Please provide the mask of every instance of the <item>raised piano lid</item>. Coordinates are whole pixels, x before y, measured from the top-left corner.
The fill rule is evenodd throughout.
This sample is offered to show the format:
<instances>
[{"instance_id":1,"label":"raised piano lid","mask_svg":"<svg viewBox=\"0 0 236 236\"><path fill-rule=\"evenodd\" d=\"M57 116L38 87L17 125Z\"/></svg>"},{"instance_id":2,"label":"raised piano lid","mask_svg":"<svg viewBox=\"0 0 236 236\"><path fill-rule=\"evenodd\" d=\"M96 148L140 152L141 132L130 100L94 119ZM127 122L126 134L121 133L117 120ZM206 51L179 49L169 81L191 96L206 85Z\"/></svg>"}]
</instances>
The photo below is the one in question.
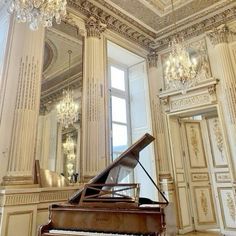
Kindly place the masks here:
<instances>
[{"instance_id":1,"label":"raised piano lid","mask_svg":"<svg viewBox=\"0 0 236 236\"><path fill-rule=\"evenodd\" d=\"M114 183L118 183L122 181L135 167L138 163L139 163L144 170L161 195L165 201L165 203L169 203L165 197L160 191L158 187L139 161L139 153L156 138L147 133L144 135L137 141L132 145L125 151L113 162L104 170L98 175L89 181L89 184L97 184ZM81 195L84 189L82 188L69 198L69 203L74 204L75 204L79 203ZM90 194L89 192L85 194Z\"/></svg>"}]
</instances>

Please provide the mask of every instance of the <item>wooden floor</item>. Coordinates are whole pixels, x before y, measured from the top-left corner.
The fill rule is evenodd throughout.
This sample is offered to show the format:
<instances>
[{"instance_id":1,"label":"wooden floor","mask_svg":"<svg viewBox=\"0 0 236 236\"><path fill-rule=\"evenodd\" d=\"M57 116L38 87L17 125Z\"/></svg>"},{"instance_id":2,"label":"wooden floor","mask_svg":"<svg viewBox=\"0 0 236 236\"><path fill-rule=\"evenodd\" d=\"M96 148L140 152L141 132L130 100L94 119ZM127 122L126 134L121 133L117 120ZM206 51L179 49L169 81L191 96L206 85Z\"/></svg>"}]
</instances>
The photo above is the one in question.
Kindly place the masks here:
<instances>
[{"instance_id":1,"label":"wooden floor","mask_svg":"<svg viewBox=\"0 0 236 236\"><path fill-rule=\"evenodd\" d=\"M186 234L183 236L220 236L220 233L212 232L194 232Z\"/></svg>"}]
</instances>

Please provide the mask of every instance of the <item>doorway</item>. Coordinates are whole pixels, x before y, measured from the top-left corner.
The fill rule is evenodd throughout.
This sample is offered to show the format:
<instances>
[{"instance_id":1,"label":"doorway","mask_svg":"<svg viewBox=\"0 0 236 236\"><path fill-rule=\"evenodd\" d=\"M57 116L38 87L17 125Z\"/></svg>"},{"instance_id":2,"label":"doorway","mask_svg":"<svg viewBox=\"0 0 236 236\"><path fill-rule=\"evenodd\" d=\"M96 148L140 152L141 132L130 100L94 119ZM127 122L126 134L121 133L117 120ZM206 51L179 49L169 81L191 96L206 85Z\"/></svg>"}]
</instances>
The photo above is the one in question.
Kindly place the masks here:
<instances>
[{"instance_id":1,"label":"doorway","mask_svg":"<svg viewBox=\"0 0 236 236\"><path fill-rule=\"evenodd\" d=\"M218 197L213 177L214 173L212 150L212 145L217 145L213 139L211 138L213 130L212 121L213 119L217 120L218 119L216 111L210 111L200 115L193 114L177 115L169 116L169 133L172 155L172 163L176 187L177 203L179 223L179 233L183 234L189 232L196 230L198 231L202 230L215 229L219 229L218 218L217 219L218 213L216 198Z\"/></svg>"}]
</instances>

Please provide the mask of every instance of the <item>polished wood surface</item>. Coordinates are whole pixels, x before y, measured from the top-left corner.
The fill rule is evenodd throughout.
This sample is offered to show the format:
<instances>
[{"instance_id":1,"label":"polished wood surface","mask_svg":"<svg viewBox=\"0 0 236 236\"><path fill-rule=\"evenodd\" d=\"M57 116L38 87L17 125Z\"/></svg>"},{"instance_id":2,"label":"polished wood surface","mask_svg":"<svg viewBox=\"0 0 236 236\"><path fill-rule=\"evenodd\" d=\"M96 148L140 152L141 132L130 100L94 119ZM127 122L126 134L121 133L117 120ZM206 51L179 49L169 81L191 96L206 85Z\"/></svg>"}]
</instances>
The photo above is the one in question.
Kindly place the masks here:
<instances>
[{"instance_id":1,"label":"polished wood surface","mask_svg":"<svg viewBox=\"0 0 236 236\"><path fill-rule=\"evenodd\" d=\"M50 233L51 229L72 231L105 232L124 234L158 235L166 230L165 216L164 212L168 202L152 179L151 180L154 184L159 192L160 197L162 197L164 201L155 202L150 199L144 198L137 196L127 196L117 190L119 187L129 189L137 184L119 184L134 168L139 163L139 152L155 139L151 135L146 134L129 148L109 166L97 176L91 180L89 184L82 189L76 192L69 200L68 204L52 205L49 210L50 214L49 224L40 227L38 236L54 235L55 236L65 234L54 234ZM151 178L148 173L144 170L150 179Z\"/></svg>"}]
</instances>

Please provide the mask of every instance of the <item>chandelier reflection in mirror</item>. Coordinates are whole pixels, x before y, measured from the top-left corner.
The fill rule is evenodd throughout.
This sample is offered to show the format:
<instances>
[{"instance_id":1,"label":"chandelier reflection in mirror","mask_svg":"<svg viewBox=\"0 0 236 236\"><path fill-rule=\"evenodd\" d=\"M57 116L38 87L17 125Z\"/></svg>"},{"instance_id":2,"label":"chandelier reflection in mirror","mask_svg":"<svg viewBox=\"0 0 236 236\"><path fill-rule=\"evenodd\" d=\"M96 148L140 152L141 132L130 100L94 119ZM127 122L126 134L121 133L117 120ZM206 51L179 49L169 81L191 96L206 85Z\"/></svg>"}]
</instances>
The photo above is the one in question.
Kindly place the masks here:
<instances>
[{"instance_id":1,"label":"chandelier reflection in mirror","mask_svg":"<svg viewBox=\"0 0 236 236\"><path fill-rule=\"evenodd\" d=\"M63 143L63 148L64 152L66 155L71 154L74 150L75 145L74 141L70 135L68 135L65 143Z\"/></svg>"},{"instance_id":2,"label":"chandelier reflection in mirror","mask_svg":"<svg viewBox=\"0 0 236 236\"><path fill-rule=\"evenodd\" d=\"M10 2L9 10L11 13L15 12L17 21L20 22L28 22L31 30L37 30L40 24L44 26L44 27L48 27L52 26L52 22L54 18L58 24L60 23L62 18L65 17L66 13L66 4L67 4L66 0L6 0Z\"/></svg>"},{"instance_id":3,"label":"chandelier reflection in mirror","mask_svg":"<svg viewBox=\"0 0 236 236\"><path fill-rule=\"evenodd\" d=\"M67 178L71 181L73 175L75 171L75 143L71 135L67 135L66 141L67 142L63 143L63 150L66 157L66 174Z\"/></svg>"},{"instance_id":4,"label":"chandelier reflection in mirror","mask_svg":"<svg viewBox=\"0 0 236 236\"><path fill-rule=\"evenodd\" d=\"M182 95L186 93L187 89L197 84L198 80L198 73L197 71L198 67L196 58L191 58L186 46L185 47L183 38L175 37L171 43L170 44L171 51L167 60L166 64L165 75L165 79L167 83L169 88L174 88L182 91ZM173 0L171 1L172 5L172 11L174 16L174 20L175 30L176 28L176 23L174 9L173 4Z\"/></svg>"},{"instance_id":5,"label":"chandelier reflection in mirror","mask_svg":"<svg viewBox=\"0 0 236 236\"><path fill-rule=\"evenodd\" d=\"M62 124L63 127L68 128L70 124L71 125L78 120L79 114L79 108L78 104L74 102L73 96L73 92L69 87L69 82L68 83L68 88L65 90L63 90L63 98L60 102L56 107L57 111L57 118L58 122ZM68 52L69 56L69 71L70 73L70 69L71 57L72 51L69 50ZM69 78L68 77L68 82L69 80Z\"/></svg>"}]
</instances>

